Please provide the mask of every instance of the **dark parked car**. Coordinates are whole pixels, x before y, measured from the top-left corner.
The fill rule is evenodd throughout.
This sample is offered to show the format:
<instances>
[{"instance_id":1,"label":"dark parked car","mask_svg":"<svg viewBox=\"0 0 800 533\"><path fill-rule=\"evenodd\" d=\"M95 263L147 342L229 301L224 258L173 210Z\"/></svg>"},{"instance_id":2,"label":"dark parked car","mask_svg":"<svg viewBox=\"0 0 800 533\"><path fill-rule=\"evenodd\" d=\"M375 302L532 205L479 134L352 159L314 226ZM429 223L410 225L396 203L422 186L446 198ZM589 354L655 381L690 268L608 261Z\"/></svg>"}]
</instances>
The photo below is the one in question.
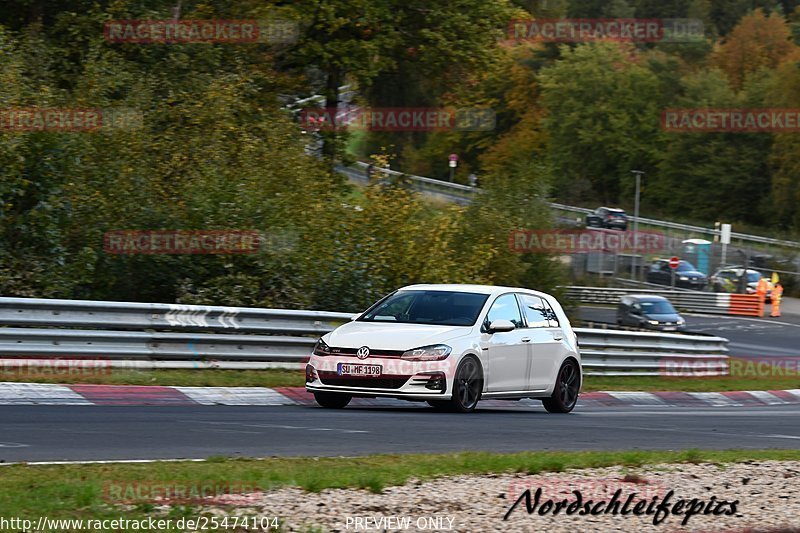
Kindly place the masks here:
<instances>
[{"instance_id":1,"label":"dark parked car","mask_svg":"<svg viewBox=\"0 0 800 533\"><path fill-rule=\"evenodd\" d=\"M603 207L599 207L592 213L586 214L586 226L591 227L617 229L625 231L627 228L628 218L624 210L616 208Z\"/></svg>"},{"instance_id":2,"label":"dark parked car","mask_svg":"<svg viewBox=\"0 0 800 533\"><path fill-rule=\"evenodd\" d=\"M683 288L699 290L704 289L707 284L708 280L706 275L696 269L692 264L687 261L681 260L678 267L675 271L675 286ZM670 286L672 285L672 270L669 266L667 259L656 259L650 266L646 278L648 283L652 283Z\"/></svg>"},{"instance_id":3,"label":"dark parked car","mask_svg":"<svg viewBox=\"0 0 800 533\"><path fill-rule=\"evenodd\" d=\"M653 295L622 296L617 309L617 324L635 326L662 331L682 331L685 327L685 321L666 298Z\"/></svg>"}]
</instances>

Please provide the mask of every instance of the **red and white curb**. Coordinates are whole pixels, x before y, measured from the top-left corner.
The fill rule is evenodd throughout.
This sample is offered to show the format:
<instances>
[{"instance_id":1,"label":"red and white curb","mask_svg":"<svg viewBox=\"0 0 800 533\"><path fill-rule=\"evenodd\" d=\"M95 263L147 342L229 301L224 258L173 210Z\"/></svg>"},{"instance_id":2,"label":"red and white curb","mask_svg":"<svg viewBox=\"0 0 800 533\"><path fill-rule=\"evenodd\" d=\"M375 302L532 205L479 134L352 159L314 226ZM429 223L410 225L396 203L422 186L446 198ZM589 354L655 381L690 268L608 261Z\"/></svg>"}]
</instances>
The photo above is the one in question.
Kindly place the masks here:
<instances>
[{"instance_id":1,"label":"red and white curb","mask_svg":"<svg viewBox=\"0 0 800 533\"><path fill-rule=\"evenodd\" d=\"M297 405L314 405L313 396L303 388L215 387L120 386L116 385L72 385L0 382L0 405L102 405L106 406L157 405L187 406L193 405L266 406ZM580 397L578 405L617 407L631 406L645 407L749 407L800 404L800 389L787 390L718 392L628 392L620 391L583 393ZM371 406L410 406L406 401L386 398L365 399L355 398L352 405ZM487 400L480 403L482 407L528 407L541 406L540 402L532 400L513 402Z\"/></svg>"}]
</instances>

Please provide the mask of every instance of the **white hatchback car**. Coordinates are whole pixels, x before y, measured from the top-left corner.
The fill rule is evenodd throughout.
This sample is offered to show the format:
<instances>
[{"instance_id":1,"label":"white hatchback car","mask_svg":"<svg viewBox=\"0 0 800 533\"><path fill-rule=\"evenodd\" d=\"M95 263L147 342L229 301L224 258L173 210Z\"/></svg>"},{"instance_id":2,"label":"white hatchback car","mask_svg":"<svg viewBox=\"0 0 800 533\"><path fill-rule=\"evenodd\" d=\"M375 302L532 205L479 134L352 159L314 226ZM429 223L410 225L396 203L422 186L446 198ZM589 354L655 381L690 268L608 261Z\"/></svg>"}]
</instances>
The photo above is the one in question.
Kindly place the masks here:
<instances>
[{"instance_id":1,"label":"white hatchback car","mask_svg":"<svg viewBox=\"0 0 800 533\"><path fill-rule=\"evenodd\" d=\"M538 398L549 412L567 413L574 409L582 382L581 358L576 337L562 308L555 298L547 294L527 289L476 285L413 285L395 291L319 340L306 367L306 387L322 407L339 408L346 406L353 397L390 397L427 402L434 407L466 412L473 411L480 399L505 399Z\"/></svg>"}]
</instances>

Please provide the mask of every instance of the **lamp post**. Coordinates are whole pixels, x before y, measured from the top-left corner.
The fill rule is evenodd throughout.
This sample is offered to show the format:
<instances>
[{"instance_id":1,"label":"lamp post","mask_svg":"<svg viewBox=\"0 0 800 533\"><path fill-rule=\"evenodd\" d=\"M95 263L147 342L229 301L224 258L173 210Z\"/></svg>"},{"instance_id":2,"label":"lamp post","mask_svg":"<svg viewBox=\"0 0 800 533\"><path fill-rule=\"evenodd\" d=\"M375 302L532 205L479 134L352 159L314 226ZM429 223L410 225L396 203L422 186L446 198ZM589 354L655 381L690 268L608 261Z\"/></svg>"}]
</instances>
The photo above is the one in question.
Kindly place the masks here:
<instances>
[{"instance_id":1,"label":"lamp post","mask_svg":"<svg viewBox=\"0 0 800 533\"><path fill-rule=\"evenodd\" d=\"M636 250L637 246L636 245L639 241L638 234L639 212L641 178L644 172L640 170L634 170L630 171L635 175L635 195L634 218L634 249ZM633 254L631 264L631 278L639 280L639 276L636 273L636 259L637 255Z\"/></svg>"}]
</instances>

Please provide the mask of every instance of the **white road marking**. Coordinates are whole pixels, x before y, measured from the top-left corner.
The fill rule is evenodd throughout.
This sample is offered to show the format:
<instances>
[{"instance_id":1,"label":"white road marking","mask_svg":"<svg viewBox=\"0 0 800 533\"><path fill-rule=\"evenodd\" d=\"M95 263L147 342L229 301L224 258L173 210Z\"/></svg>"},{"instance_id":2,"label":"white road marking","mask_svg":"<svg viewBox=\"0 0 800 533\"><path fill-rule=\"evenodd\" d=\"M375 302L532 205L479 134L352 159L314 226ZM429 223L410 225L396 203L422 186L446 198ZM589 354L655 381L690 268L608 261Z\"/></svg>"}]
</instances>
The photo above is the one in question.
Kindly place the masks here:
<instances>
[{"instance_id":1,"label":"white road marking","mask_svg":"<svg viewBox=\"0 0 800 533\"><path fill-rule=\"evenodd\" d=\"M774 405L787 404L788 402L777 396L766 391L743 391L750 394L758 399L768 405Z\"/></svg>"},{"instance_id":2,"label":"white road marking","mask_svg":"<svg viewBox=\"0 0 800 533\"><path fill-rule=\"evenodd\" d=\"M668 405L665 401L654 394L645 392L633 392L609 391L605 392L613 397L628 403L635 404L631 406L641 405L645 406Z\"/></svg>"},{"instance_id":3,"label":"white road marking","mask_svg":"<svg viewBox=\"0 0 800 533\"><path fill-rule=\"evenodd\" d=\"M718 392L699 393L695 392L689 392L688 394L699 400L707 402L715 406L719 406L723 407L728 406L738 406L742 405L738 402L729 398Z\"/></svg>"},{"instance_id":4,"label":"white road marking","mask_svg":"<svg viewBox=\"0 0 800 533\"><path fill-rule=\"evenodd\" d=\"M89 401L66 386L57 384L25 383L9 382L0 382L0 405L94 405Z\"/></svg>"},{"instance_id":5,"label":"white road marking","mask_svg":"<svg viewBox=\"0 0 800 533\"><path fill-rule=\"evenodd\" d=\"M159 463L188 462L206 462L208 459L134 459L130 460L98 460L76 461L51 461L29 462L6 462L0 463L0 467L5 466L21 465L30 466L74 465L99 464L136 464Z\"/></svg>"},{"instance_id":6,"label":"white road marking","mask_svg":"<svg viewBox=\"0 0 800 533\"><path fill-rule=\"evenodd\" d=\"M774 434L772 435L763 435L760 437L767 438L771 438L790 439L796 439L800 440L800 436L790 435L786 435Z\"/></svg>"},{"instance_id":7,"label":"white road marking","mask_svg":"<svg viewBox=\"0 0 800 533\"><path fill-rule=\"evenodd\" d=\"M363 430L358 430L334 428L314 427L299 426L276 424L257 424L234 422L199 421L194 423L213 425L233 425L243 427L278 429L309 431L330 431L342 433L370 433L369 431Z\"/></svg>"},{"instance_id":8,"label":"white road marking","mask_svg":"<svg viewBox=\"0 0 800 533\"><path fill-rule=\"evenodd\" d=\"M30 445L21 443L5 442L0 442L0 448L15 448L30 447Z\"/></svg>"},{"instance_id":9,"label":"white road marking","mask_svg":"<svg viewBox=\"0 0 800 533\"><path fill-rule=\"evenodd\" d=\"M174 387L179 391L197 403L203 405L232 405L245 406L254 405L263 406L294 405L298 404L294 400L270 388L242 387Z\"/></svg>"}]
</instances>

